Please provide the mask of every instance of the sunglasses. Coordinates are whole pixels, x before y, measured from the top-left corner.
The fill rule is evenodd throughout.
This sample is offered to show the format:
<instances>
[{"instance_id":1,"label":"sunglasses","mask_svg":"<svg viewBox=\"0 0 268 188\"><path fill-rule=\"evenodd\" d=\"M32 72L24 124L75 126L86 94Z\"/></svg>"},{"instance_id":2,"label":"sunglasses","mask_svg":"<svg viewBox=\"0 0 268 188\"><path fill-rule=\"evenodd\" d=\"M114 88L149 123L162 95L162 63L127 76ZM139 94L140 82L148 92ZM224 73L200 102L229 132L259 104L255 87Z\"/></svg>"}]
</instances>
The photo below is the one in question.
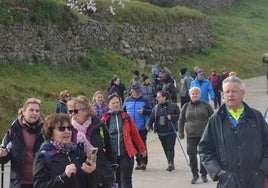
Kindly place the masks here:
<instances>
[{"instance_id":1,"label":"sunglasses","mask_svg":"<svg viewBox=\"0 0 268 188\"><path fill-rule=\"evenodd\" d=\"M79 110L83 110L81 109L75 109L71 110L68 110L69 114L74 114L72 113L77 114L78 114Z\"/></svg>"},{"instance_id":2,"label":"sunglasses","mask_svg":"<svg viewBox=\"0 0 268 188\"><path fill-rule=\"evenodd\" d=\"M69 125L71 126L64 127L66 126L60 126L56 128L61 132L63 132L67 129L69 130L67 131L72 131L73 127L74 126Z\"/></svg>"}]
</instances>

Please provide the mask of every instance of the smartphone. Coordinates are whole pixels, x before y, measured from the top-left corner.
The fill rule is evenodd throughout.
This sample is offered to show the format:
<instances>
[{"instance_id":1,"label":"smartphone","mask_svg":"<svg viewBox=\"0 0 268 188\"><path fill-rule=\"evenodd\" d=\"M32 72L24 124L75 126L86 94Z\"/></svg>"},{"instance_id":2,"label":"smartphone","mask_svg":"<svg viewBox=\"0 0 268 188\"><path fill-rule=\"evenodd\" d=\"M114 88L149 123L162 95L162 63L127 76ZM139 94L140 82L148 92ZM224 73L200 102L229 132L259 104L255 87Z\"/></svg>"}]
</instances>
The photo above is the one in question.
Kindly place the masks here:
<instances>
[{"instance_id":1,"label":"smartphone","mask_svg":"<svg viewBox=\"0 0 268 188\"><path fill-rule=\"evenodd\" d=\"M94 148L90 148L88 153L87 156L90 160L94 161L96 159L97 151L98 153L98 148L92 147Z\"/></svg>"}]
</instances>

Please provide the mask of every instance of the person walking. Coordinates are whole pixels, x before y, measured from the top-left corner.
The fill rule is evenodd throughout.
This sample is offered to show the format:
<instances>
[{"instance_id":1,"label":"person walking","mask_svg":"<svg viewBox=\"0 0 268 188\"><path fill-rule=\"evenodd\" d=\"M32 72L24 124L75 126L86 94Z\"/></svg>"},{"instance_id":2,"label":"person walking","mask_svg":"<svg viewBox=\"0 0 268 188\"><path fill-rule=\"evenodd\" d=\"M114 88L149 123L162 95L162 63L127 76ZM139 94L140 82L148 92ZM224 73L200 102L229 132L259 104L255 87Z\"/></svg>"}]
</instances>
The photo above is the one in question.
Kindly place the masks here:
<instances>
[{"instance_id":1,"label":"person walking","mask_svg":"<svg viewBox=\"0 0 268 188\"><path fill-rule=\"evenodd\" d=\"M176 140L176 133L174 132L173 125L177 131L178 127L178 123L177 122L179 118L180 114L180 109L177 104L170 101L169 93L165 91L159 91L158 90L156 100L157 98L158 103L153 109L149 119L146 125L147 129L147 130L154 129L154 132L156 132L160 141L166 157L168 164L167 171L171 171L175 169L174 160L175 153L174 149Z\"/></svg>"},{"instance_id":2,"label":"person walking","mask_svg":"<svg viewBox=\"0 0 268 188\"><path fill-rule=\"evenodd\" d=\"M141 90L142 94L148 98L152 107L154 107L156 103L156 98L155 100L156 94L155 88L150 82L150 80L148 76L146 75L145 75L141 78L143 79L143 83L141 85Z\"/></svg>"},{"instance_id":3,"label":"person walking","mask_svg":"<svg viewBox=\"0 0 268 188\"><path fill-rule=\"evenodd\" d=\"M176 87L174 83L175 83L175 80L172 78L170 70L166 68L165 68L161 70L161 78L160 76L161 81L163 84L162 90L168 92L169 92L169 96L171 97L172 102L177 103L177 94Z\"/></svg>"},{"instance_id":4,"label":"person walking","mask_svg":"<svg viewBox=\"0 0 268 188\"><path fill-rule=\"evenodd\" d=\"M217 69L213 68L211 70L211 74L208 78L208 79L210 82L213 88L215 95L215 99L213 100L214 104L214 109L217 109L218 105L220 108L221 104L221 99L222 101L221 94L221 76L219 75L217 75L216 70Z\"/></svg>"},{"instance_id":5,"label":"person walking","mask_svg":"<svg viewBox=\"0 0 268 188\"><path fill-rule=\"evenodd\" d=\"M199 177L198 171L197 148L202 135L206 125L209 118L213 113L213 110L209 103L200 100L201 90L197 87L192 87L189 92L190 96L190 102L185 104L182 108L179 120L179 135L180 139L184 139L185 135L183 130L185 129L187 137L187 153L189 157L191 171L193 176L191 181L192 185L196 183ZM207 172L203 165L200 162L200 171L203 182L208 182L207 176Z\"/></svg>"},{"instance_id":6,"label":"person walking","mask_svg":"<svg viewBox=\"0 0 268 188\"><path fill-rule=\"evenodd\" d=\"M44 140L41 132L43 124L43 121L41 117L41 101L36 98L28 98L24 103L23 107L18 110L18 116L16 120L12 124L5 135L2 141L2 146L0 150L1 163L4 164L11 161L10 174L10 188L33 188L33 171L32 171L34 156L39 149Z\"/></svg>"},{"instance_id":7,"label":"person walking","mask_svg":"<svg viewBox=\"0 0 268 188\"><path fill-rule=\"evenodd\" d=\"M70 100L70 96L71 97L69 92L68 90L64 90L62 91L61 91L59 95L59 99L56 105L55 112L56 113L66 113L67 115L68 111L67 106L67 101Z\"/></svg>"},{"instance_id":8,"label":"person walking","mask_svg":"<svg viewBox=\"0 0 268 188\"><path fill-rule=\"evenodd\" d=\"M89 153L90 148L98 148L96 166L96 171L91 175L95 177L91 179L90 187L108 188L112 187L115 180L114 173L117 167L116 156L114 149L112 145L110 135L106 127L102 121L96 116L96 113L93 108L87 97L81 95L77 97L70 100L67 104L69 113L71 117L71 122L74 128L72 131L72 140L75 144L83 146L85 152Z\"/></svg>"},{"instance_id":9,"label":"person walking","mask_svg":"<svg viewBox=\"0 0 268 188\"><path fill-rule=\"evenodd\" d=\"M102 116L102 115L106 113L108 110L108 106L104 101L104 97L101 91L99 90L95 92L93 96L92 103L93 101L93 107L96 113L97 113L97 116L100 120Z\"/></svg>"},{"instance_id":10,"label":"person walking","mask_svg":"<svg viewBox=\"0 0 268 188\"><path fill-rule=\"evenodd\" d=\"M34 160L33 169L34 183L34 187L39 188L55 187L60 188L60 187L69 188L88 188L91 180L89 175L96 169L96 159L90 160L92 159L87 158L86 153L78 149L81 149L71 141L72 131L73 126L71 124L70 119L68 115L63 113L56 113L50 115L45 118L45 123L42 132L44 137L46 141L40 146L40 151L36 153Z\"/></svg>"},{"instance_id":11,"label":"person walking","mask_svg":"<svg viewBox=\"0 0 268 188\"><path fill-rule=\"evenodd\" d=\"M198 73L196 78L191 82L191 84L190 88L195 87L199 87L201 91L201 92L200 100L207 102L209 102L209 96L207 95L210 95L211 100L214 100L215 98L215 94L213 90L213 88L210 82L206 77L205 79L205 74L203 70L201 69L199 69L197 73Z\"/></svg>"},{"instance_id":12,"label":"person walking","mask_svg":"<svg viewBox=\"0 0 268 188\"><path fill-rule=\"evenodd\" d=\"M245 93L245 84L240 78L233 76L223 79L223 98L225 102L220 109L216 113L212 115L208 122L199 144L199 151L202 163L208 172L213 181L218 181L218 187L225 188L265 188L265 177L268 173L268 127L262 115L259 111L248 106L243 100Z\"/></svg>"},{"instance_id":13,"label":"person walking","mask_svg":"<svg viewBox=\"0 0 268 188\"><path fill-rule=\"evenodd\" d=\"M134 155L137 154L137 148L144 158L146 154L146 149L144 144L137 129L134 121L132 115L122 111L122 105L121 98L117 94L113 94L108 97L108 101L109 111L104 116L103 114L102 120L106 125L108 129L111 136L113 146L114 146L117 157L117 159L119 166L116 173L117 181L119 188L132 188L132 176L134 164Z\"/></svg>"},{"instance_id":14,"label":"person walking","mask_svg":"<svg viewBox=\"0 0 268 188\"><path fill-rule=\"evenodd\" d=\"M194 79L190 76L191 75L187 73L187 68L181 68L179 72L179 73L181 77L180 91L181 105L181 109L182 107L185 103L186 103L190 101L189 91L191 83L193 80Z\"/></svg>"},{"instance_id":15,"label":"person walking","mask_svg":"<svg viewBox=\"0 0 268 188\"><path fill-rule=\"evenodd\" d=\"M142 95L141 89L139 84L133 84L131 88L131 96L127 97L123 105L123 110L128 113L132 115L133 118L140 135L146 147L147 134L146 125L146 123L151 113L152 108L148 99L148 98ZM146 167L148 163L148 154L144 157L140 154L142 153L137 153L136 155L136 159L137 165L134 170L146 170Z\"/></svg>"}]
</instances>

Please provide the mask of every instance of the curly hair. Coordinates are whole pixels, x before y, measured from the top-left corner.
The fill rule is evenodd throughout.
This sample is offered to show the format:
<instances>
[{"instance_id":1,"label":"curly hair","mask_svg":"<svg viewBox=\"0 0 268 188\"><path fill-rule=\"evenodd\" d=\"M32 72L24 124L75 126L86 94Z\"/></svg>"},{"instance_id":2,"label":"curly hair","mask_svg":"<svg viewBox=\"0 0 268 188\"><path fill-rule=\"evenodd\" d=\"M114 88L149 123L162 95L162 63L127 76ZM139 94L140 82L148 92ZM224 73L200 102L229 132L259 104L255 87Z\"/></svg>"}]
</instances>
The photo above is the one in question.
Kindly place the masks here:
<instances>
[{"instance_id":1,"label":"curly hair","mask_svg":"<svg viewBox=\"0 0 268 188\"><path fill-rule=\"evenodd\" d=\"M55 113L48 115L45 119L44 124L42 129L42 133L45 140L51 140L53 136L53 131L56 127L57 125L61 125L65 123L66 122L70 125L71 125L71 121L69 116L67 115L69 114L61 113Z\"/></svg>"}]
</instances>

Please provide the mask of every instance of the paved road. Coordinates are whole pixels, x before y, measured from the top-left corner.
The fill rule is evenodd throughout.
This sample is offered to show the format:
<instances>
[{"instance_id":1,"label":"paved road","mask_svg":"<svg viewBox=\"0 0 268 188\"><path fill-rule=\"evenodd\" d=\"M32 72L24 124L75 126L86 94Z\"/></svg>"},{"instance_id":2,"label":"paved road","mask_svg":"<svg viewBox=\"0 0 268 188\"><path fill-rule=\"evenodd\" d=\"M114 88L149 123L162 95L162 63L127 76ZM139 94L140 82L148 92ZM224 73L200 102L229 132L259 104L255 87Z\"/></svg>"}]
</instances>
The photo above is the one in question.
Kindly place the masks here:
<instances>
[{"instance_id":1,"label":"paved road","mask_svg":"<svg viewBox=\"0 0 268 188\"><path fill-rule=\"evenodd\" d=\"M153 133L151 131L148 135L148 143L149 163L146 171L134 171L133 176L133 187L136 188L170 188L174 187L187 188L215 188L217 184L210 179L208 183L204 183L199 179L197 184L190 184L191 176L190 168L187 166L186 161L182 153L178 143L176 144L175 163L175 170L171 172L167 172L165 169L167 168L167 163L161 146L157 136ZM246 88L245 102L246 102L251 106L259 110L263 113L268 105L268 94L266 93L267 89L267 80L265 76L263 76L245 80ZM9 164L7 164L5 169L4 176L5 178L4 187L8 188L9 184ZM185 138L182 142L184 149L185 147Z\"/></svg>"},{"instance_id":2,"label":"paved road","mask_svg":"<svg viewBox=\"0 0 268 188\"><path fill-rule=\"evenodd\" d=\"M168 172L165 170L167 167L167 163L161 146L158 137L154 133L150 132L148 136L148 146L149 160L148 167L146 171L134 171L133 176L133 184L135 188L170 188L174 187L187 188L215 188L217 184L210 179L208 183L202 183L201 179L198 180L198 184L189 184L192 177L191 172L182 153L177 140L176 146L175 165L176 169L172 172ZM267 80L265 76L259 77L245 80L246 90L245 98L245 102L264 113L266 108L268 107L268 94L266 93L267 89ZM182 142L185 149L185 138Z\"/></svg>"}]
</instances>

